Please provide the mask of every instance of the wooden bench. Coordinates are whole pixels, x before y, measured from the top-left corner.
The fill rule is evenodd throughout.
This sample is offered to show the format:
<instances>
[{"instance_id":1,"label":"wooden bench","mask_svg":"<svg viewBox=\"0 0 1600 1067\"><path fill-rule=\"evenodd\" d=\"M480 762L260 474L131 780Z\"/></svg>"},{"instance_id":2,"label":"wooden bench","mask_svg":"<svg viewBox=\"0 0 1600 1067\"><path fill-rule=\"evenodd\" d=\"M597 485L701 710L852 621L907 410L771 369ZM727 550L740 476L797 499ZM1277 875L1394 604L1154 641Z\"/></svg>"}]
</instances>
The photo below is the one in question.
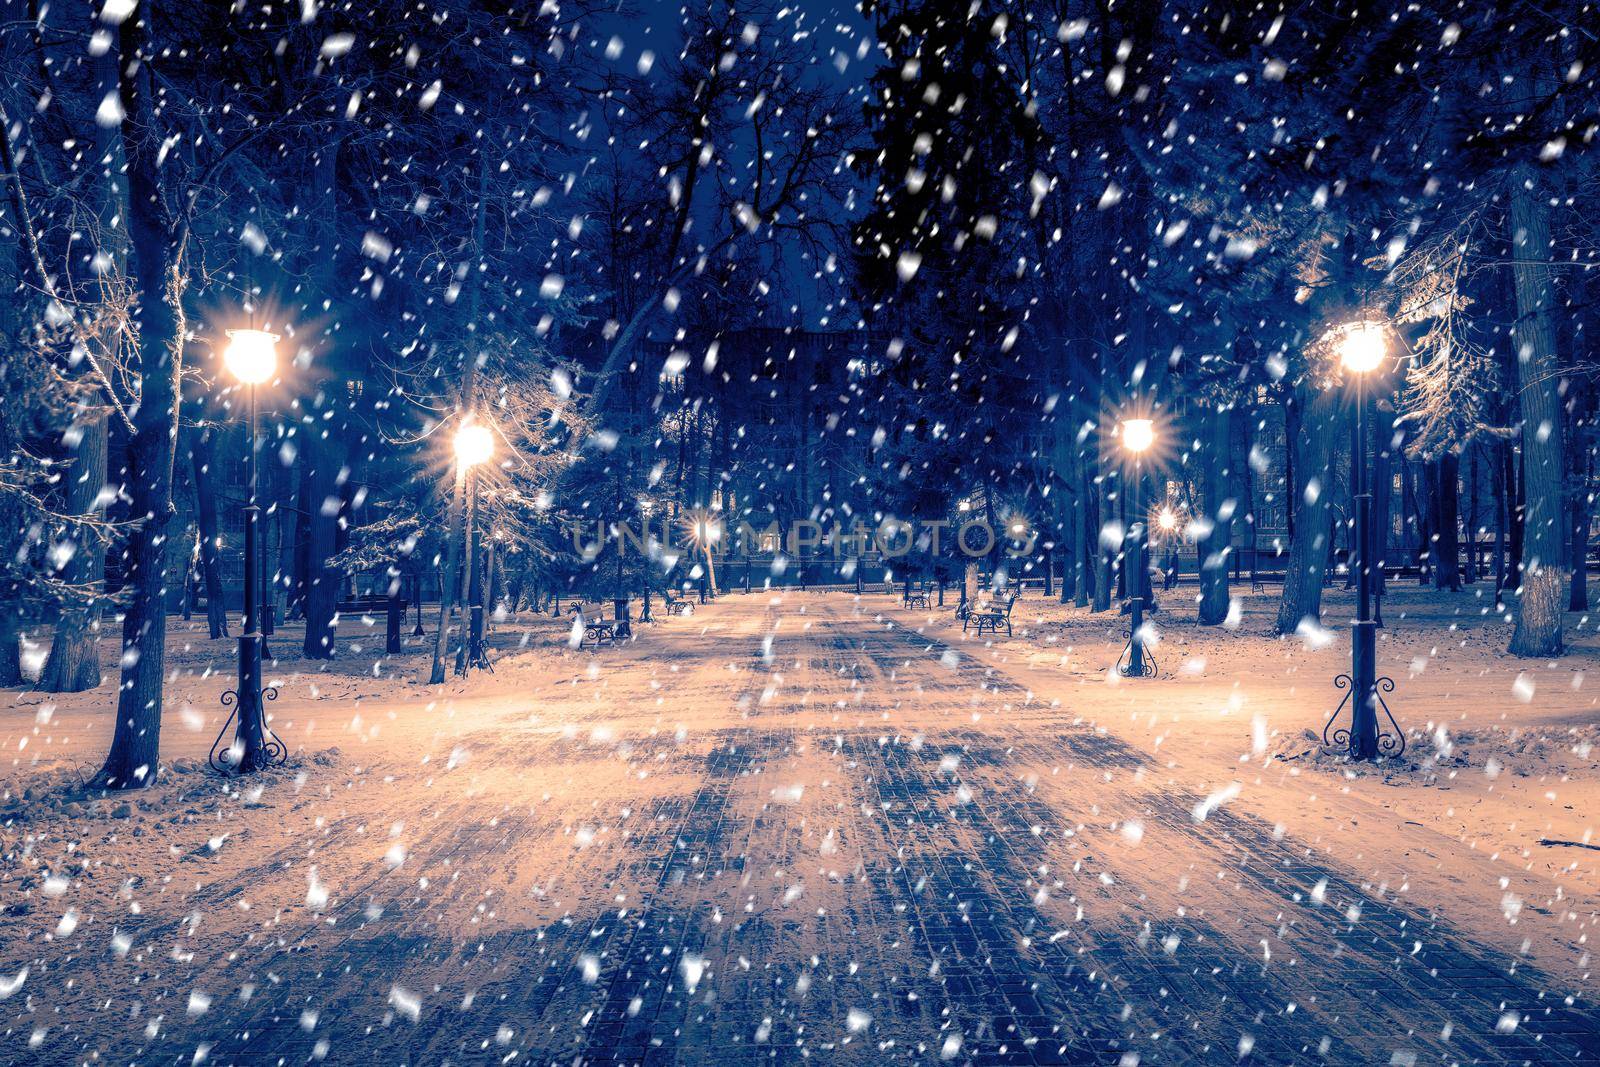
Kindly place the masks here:
<instances>
[{"instance_id":1,"label":"wooden bench","mask_svg":"<svg viewBox=\"0 0 1600 1067\"><path fill-rule=\"evenodd\" d=\"M409 603L402 598L376 595L364 595L335 604L338 615L386 616L386 652L397 653L402 650L401 630Z\"/></svg>"},{"instance_id":2,"label":"wooden bench","mask_svg":"<svg viewBox=\"0 0 1600 1067\"><path fill-rule=\"evenodd\" d=\"M586 621L584 628L584 642L591 642L596 649L604 642L615 642L617 638L617 627L614 621L596 620L598 621Z\"/></svg>"},{"instance_id":3,"label":"wooden bench","mask_svg":"<svg viewBox=\"0 0 1600 1067\"><path fill-rule=\"evenodd\" d=\"M389 611L392 603L391 598L385 595L362 595L338 603L335 608L339 614L356 614L375 615ZM400 610L404 611L407 603L403 600L399 600Z\"/></svg>"},{"instance_id":4,"label":"wooden bench","mask_svg":"<svg viewBox=\"0 0 1600 1067\"><path fill-rule=\"evenodd\" d=\"M977 622L977 631L980 636L986 631L997 634L999 628L1002 624L1007 631L1008 636L1012 636L1011 613L1017 598L1015 594L1007 599L1003 609L997 608L991 604L988 608L971 611L963 621L963 633L971 623Z\"/></svg>"},{"instance_id":5,"label":"wooden bench","mask_svg":"<svg viewBox=\"0 0 1600 1067\"><path fill-rule=\"evenodd\" d=\"M593 605L593 614L585 612L579 603L568 606L568 614L578 617L582 622L583 634L580 644L588 643L597 649L604 643L608 642L612 643L632 635L630 627L624 625L625 620L600 618L604 608L599 604Z\"/></svg>"},{"instance_id":6,"label":"wooden bench","mask_svg":"<svg viewBox=\"0 0 1600 1067\"><path fill-rule=\"evenodd\" d=\"M929 605L929 596L927 590L912 590L904 594L904 606L908 609L920 608L927 609Z\"/></svg>"},{"instance_id":7,"label":"wooden bench","mask_svg":"<svg viewBox=\"0 0 1600 1067\"><path fill-rule=\"evenodd\" d=\"M689 615L692 610L692 599L674 596L670 591L663 590L663 598L668 615Z\"/></svg>"}]
</instances>

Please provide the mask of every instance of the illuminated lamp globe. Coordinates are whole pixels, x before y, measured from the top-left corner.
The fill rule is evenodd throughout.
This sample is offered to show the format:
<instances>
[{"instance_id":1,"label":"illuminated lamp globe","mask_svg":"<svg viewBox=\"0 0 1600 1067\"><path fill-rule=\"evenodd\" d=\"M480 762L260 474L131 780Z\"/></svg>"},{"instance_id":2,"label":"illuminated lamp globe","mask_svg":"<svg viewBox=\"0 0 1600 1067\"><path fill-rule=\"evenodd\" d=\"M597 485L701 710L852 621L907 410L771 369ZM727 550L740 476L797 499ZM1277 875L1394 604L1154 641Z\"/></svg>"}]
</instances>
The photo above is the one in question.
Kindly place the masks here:
<instances>
[{"instance_id":1,"label":"illuminated lamp globe","mask_svg":"<svg viewBox=\"0 0 1600 1067\"><path fill-rule=\"evenodd\" d=\"M469 468L488 461L494 453L494 442L492 433L486 426L476 423L467 423L458 430L454 440L454 447L457 460L463 468Z\"/></svg>"},{"instance_id":2,"label":"illuminated lamp globe","mask_svg":"<svg viewBox=\"0 0 1600 1067\"><path fill-rule=\"evenodd\" d=\"M1339 342L1340 358L1343 368L1355 373L1365 374L1379 367L1387 355L1387 342L1384 327L1376 323L1360 323L1347 328Z\"/></svg>"},{"instance_id":3,"label":"illuminated lamp globe","mask_svg":"<svg viewBox=\"0 0 1600 1067\"><path fill-rule=\"evenodd\" d=\"M231 374L242 384L254 386L270 380L275 372L276 362L275 345L279 335L255 329L235 329L226 331L230 341L224 353L224 363Z\"/></svg>"},{"instance_id":4,"label":"illuminated lamp globe","mask_svg":"<svg viewBox=\"0 0 1600 1067\"><path fill-rule=\"evenodd\" d=\"M1149 419L1130 419L1122 421L1122 438L1124 447L1135 453L1142 453L1149 449L1154 442L1155 436L1153 421Z\"/></svg>"}]
</instances>

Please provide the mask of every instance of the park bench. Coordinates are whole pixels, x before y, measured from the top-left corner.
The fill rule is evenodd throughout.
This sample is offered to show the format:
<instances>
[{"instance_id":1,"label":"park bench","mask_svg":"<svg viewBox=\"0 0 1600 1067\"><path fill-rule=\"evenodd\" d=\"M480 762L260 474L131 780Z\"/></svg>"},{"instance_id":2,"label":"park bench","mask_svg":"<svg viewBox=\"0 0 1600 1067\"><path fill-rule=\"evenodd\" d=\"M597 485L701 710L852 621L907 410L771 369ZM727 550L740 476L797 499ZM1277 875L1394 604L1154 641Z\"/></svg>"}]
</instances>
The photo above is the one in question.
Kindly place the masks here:
<instances>
[{"instance_id":1,"label":"park bench","mask_svg":"<svg viewBox=\"0 0 1600 1067\"><path fill-rule=\"evenodd\" d=\"M692 601L688 598L674 596L669 590L663 590L663 597L668 615L687 615L691 613L692 607Z\"/></svg>"},{"instance_id":2,"label":"park bench","mask_svg":"<svg viewBox=\"0 0 1600 1067\"><path fill-rule=\"evenodd\" d=\"M585 621L584 632L584 642L590 642L597 650L603 642L615 642L617 638L617 626L615 621L609 620Z\"/></svg>"},{"instance_id":3,"label":"park bench","mask_svg":"<svg viewBox=\"0 0 1600 1067\"><path fill-rule=\"evenodd\" d=\"M920 608L925 610L929 605L929 595L927 589L910 589L903 594L904 606L908 609Z\"/></svg>"},{"instance_id":4,"label":"park bench","mask_svg":"<svg viewBox=\"0 0 1600 1067\"><path fill-rule=\"evenodd\" d=\"M340 601L335 607L339 614L358 614L375 615L390 610L391 598L386 595L373 595L367 594ZM398 603L404 607L405 601L400 599Z\"/></svg>"},{"instance_id":5,"label":"park bench","mask_svg":"<svg viewBox=\"0 0 1600 1067\"><path fill-rule=\"evenodd\" d=\"M336 612L340 615L358 615L370 617L384 614L386 620L386 651L392 653L401 652L401 629L409 604L404 598L367 594L336 603Z\"/></svg>"},{"instance_id":6,"label":"park bench","mask_svg":"<svg viewBox=\"0 0 1600 1067\"><path fill-rule=\"evenodd\" d=\"M966 632L970 623L977 622L977 631L980 636L986 631L997 634L999 627L1003 625L1007 631L1008 636L1012 636L1011 615L1017 596L1013 595L1006 600L1004 608L995 607L992 603L986 608L971 610L963 622L963 632Z\"/></svg>"},{"instance_id":7,"label":"park bench","mask_svg":"<svg viewBox=\"0 0 1600 1067\"><path fill-rule=\"evenodd\" d=\"M604 609L602 604L595 603L592 615L585 612L582 605L571 605L568 609L569 614L579 617L583 630L582 643L592 644L597 650L602 643L613 643L632 636L632 630L626 618L603 619L599 616Z\"/></svg>"}]
</instances>

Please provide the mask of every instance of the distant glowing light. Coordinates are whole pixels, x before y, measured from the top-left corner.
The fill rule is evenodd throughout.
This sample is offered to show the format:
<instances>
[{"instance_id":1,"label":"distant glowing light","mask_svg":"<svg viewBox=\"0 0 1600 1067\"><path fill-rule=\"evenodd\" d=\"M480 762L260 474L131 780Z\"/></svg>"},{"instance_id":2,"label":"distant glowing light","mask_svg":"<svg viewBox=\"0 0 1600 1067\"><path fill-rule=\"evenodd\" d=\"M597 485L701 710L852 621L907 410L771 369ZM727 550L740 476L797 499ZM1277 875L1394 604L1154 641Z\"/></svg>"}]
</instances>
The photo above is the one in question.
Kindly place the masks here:
<instances>
[{"instance_id":1,"label":"distant glowing light","mask_svg":"<svg viewBox=\"0 0 1600 1067\"><path fill-rule=\"evenodd\" d=\"M1154 444L1155 434L1153 419L1125 419L1121 422L1123 446L1133 453L1144 453Z\"/></svg>"},{"instance_id":2,"label":"distant glowing light","mask_svg":"<svg viewBox=\"0 0 1600 1067\"><path fill-rule=\"evenodd\" d=\"M224 362L228 370L241 384L256 385L270 380L275 372L277 334L255 329L232 329L225 332L230 340L224 353Z\"/></svg>"},{"instance_id":3,"label":"distant glowing light","mask_svg":"<svg viewBox=\"0 0 1600 1067\"><path fill-rule=\"evenodd\" d=\"M702 510L689 513L685 517L687 530L694 541L701 546L708 547L720 540L722 533L722 522L714 514Z\"/></svg>"},{"instance_id":4,"label":"distant glowing light","mask_svg":"<svg viewBox=\"0 0 1600 1067\"><path fill-rule=\"evenodd\" d=\"M1381 365L1388 354L1387 331L1381 323L1361 322L1344 328L1338 343L1341 363L1345 369L1360 374L1368 373Z\"/></svg>"},{"instance_id":5,"label":"distant glowing light","mask_svg":"<svg viewBox=\"0 0 1600 1067\"><path fill-rule=\"evenodd\" d=\"M469 468L488 461L492 457L494 450L494 441L492 432L482 424L470 421L457 431L454 441L454 449L458 461L463 468Z\"/></svg>"}]
</instances>

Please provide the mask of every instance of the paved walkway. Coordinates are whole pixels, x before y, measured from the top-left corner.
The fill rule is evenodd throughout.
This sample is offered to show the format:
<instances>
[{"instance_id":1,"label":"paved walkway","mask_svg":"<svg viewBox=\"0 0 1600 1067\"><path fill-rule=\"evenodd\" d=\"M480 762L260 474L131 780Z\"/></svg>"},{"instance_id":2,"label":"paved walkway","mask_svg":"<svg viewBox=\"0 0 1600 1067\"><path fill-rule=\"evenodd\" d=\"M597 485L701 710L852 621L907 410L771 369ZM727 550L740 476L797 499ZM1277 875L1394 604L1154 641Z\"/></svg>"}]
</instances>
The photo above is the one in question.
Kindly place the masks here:
<instances>
[{"instance_id":1,"label":"paved walkway","mask_svg":"<svg viewBox=\"0 0 1600 1067\"><path fill-rule=\"evenodd\" d=\"M441 751L399 740L348 751L334 767L274 785L257 809L197 786L197 825L153 827L140 846L179 848L170 883L134 887L143 914L116 920L135 949L109 952L110 920L77 953L0 947L1 980L32 957L27 1000L2 1001L4 1062L190 1062L199 1048L213 1062L771 1063L861 1061L1108 1064L1229 1063L1453 1064L1594 1062L1600 1058L1600 1016L1560 982L1483 948L1449 922L1449 901L1415 900L1405 887L1363 884L1291 837L1198 791L1173 790L1148 757L959 650L828 601L809 601L806 616L766 614L752 598L705 634L687 619L652 632L650 642L601 653L598 673L558 681L500 711L460 712L462 731ZM221 851L249 862L211 872L184 850L221 826L237 834ZM55 1031L31 1054L24 1038L39 1025Z\"/></svg>"}]
</instances>

